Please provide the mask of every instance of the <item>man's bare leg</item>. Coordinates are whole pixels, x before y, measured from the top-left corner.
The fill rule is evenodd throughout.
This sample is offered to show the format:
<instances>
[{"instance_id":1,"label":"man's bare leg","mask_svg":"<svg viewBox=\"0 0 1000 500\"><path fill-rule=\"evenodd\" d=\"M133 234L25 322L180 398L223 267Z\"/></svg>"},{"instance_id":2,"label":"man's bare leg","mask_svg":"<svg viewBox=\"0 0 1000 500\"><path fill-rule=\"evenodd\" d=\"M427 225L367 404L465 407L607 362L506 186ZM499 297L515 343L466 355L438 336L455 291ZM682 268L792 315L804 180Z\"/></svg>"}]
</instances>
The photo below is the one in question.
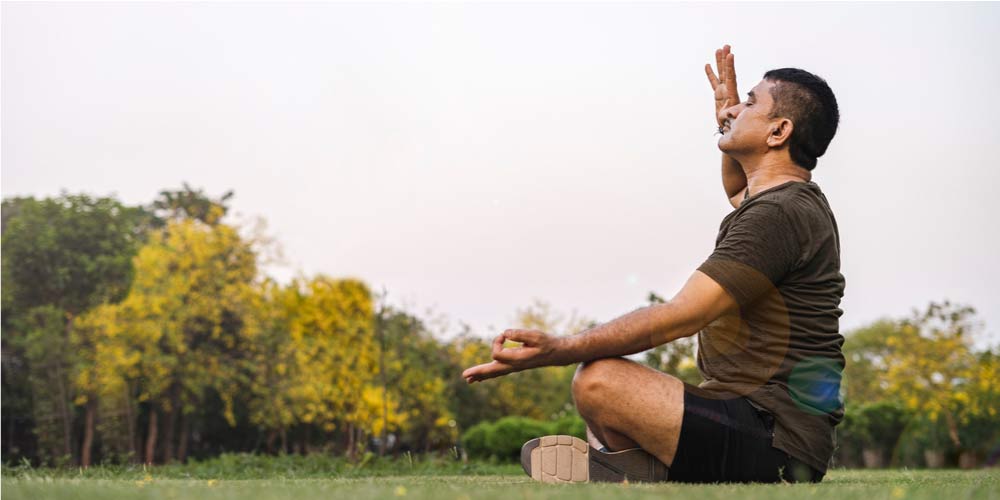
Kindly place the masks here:
<instances>
[{"instance_id":1,"label":"man's bare leg","mask_svg":"<svg viewBox=\"0 0 1000 500\"><path fill-rule=\"evenodd\" d=\"M617 451L640 447L637 443L626 436L614 432L606 429L604 433L605 438L613 445L607 445L598 438L588 424L586 428L586 432L588 444L596 450L611 451Z\"/></svg>"},{"instance_id":2,"label":"man's bare leg","mask_svg":"<svg viewBox=\"0 0 1000 500\"><path fill-rule=\"evenodd\" d=\"M618 451L631 448L640 447L657 458L667 466L671 465L677 449L684 408L684 385L679 379L623 358L609 358L581 364L573 381L573 393L578 410L588 426L588 441L596 449L606 446L609 451Z\"/></svg>"}]
</instances>

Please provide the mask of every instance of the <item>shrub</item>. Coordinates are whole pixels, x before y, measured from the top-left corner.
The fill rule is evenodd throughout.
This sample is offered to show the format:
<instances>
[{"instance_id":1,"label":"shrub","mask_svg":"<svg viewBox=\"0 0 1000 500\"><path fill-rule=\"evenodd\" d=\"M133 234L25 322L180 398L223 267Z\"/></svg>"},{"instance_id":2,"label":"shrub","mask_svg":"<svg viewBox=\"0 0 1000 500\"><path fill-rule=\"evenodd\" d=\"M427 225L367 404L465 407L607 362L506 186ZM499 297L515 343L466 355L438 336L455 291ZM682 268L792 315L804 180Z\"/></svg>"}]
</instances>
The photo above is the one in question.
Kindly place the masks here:
<instances>
[{"instance_id":1,"label":"shrub","mask_svg":"<svg viewBox=\"0 0 1000 500\"><path fill-rule=\"evenodd\" d=\"M521 447L526 441L545 435L557 434L572 435L586 440L586 425L578 415L572 414L550 422L546 422L523 417L505 417L493 422L481 422L470 428L462 435L461 443L471 458L486 458L493 457L503 460L518 460Z\"/></svg>"},{"instance_id":2,"label":"shrub","mask_svg":"<svg viewBox=\"0 0 1000 500\"><path fill-rule=\"evenodd\" d=\"M551 430L548 434L561 434L574 436L586 440L586 425L582 418L576 414L570 414L558 420L551 422L550 426Z\"/></svg>"},{"instance_id":3,"label":"shrub","mask_svg":"<svg viewBox=\"0 0 1000 500\"><path fill-rule=\"evenodd\" d=\"M493 423L484 421L477 424L470 428L462 435L461 440L462 445L470 457L479 458L485 458L493 454L487 444L488 436L493 432Z\"/></svg>"},{"instance_id":4,"label":"shrub","mask_svg":"<svg viewBox=\"0 0 1000 500\"><path fill-rule=\"evenodd\" d=\"M899 404L885 401L859 405L854 416L854 424L859 437L863 439L867 447L883 449L890 449L894 448L910 417L909 413Z\"/></svg>"},{"instance_id":5,"label":"shrub","mask_svg":"<svg viewBox=\"0 0 1000 500\"><path fill-rule=\"evenodd\" d=\"M487 433L487 446L494 455L502 459L517 459L523 444L528 440L545 435L550 434L552 430L550 424L536 420L522 417L505 417L496 421L491 432Z\"/></svg>"}]
</instances>

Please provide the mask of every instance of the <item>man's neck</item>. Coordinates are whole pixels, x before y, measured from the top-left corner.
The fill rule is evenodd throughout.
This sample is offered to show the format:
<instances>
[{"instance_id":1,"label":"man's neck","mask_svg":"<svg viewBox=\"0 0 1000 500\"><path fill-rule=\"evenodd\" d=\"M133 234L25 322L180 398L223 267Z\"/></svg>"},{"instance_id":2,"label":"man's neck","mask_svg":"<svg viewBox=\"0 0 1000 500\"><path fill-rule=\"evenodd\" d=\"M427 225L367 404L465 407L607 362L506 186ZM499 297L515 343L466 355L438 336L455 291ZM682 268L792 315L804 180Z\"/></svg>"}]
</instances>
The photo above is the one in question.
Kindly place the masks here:
<instances>
[{"instance_id":1,"label":"man's neck","mask_svg":"<svg viewBox=\"0 0 1000 500\"><path fill-rule=\"evenodd\" d=\"M811 181L811 172L786 159L764 157L758 161L739 162L747 176L748 196L752 196L762 191L789 181L804 182Z\"/></svg>"}]
</instances>

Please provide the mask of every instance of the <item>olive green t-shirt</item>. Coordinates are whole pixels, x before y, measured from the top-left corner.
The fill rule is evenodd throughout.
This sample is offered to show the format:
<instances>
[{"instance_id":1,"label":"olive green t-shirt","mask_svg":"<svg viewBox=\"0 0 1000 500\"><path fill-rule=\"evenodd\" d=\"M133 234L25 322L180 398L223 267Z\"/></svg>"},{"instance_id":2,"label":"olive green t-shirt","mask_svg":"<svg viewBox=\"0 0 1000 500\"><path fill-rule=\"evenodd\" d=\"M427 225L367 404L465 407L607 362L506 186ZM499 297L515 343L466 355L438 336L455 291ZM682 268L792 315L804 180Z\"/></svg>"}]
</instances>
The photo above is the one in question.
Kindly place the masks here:
<instances>
[{"instance_id":1,"label":"olive green t-shirt","mask_svg":"<svg viewBox=\"0 0 1000 500\"><path fill-rule=\"evenodd\" d=\"M845 360L840 349L845 339L839 334L840 303L846 283L840 271L840 246L837 225L827 200L816 183L792 181L764 190L742 201L741 205L723 219L712 255L698 268L728 291L739 305L738 311L724 315L706 326L698 335L698 366L704 378L701 388L720 397L747 396L754 405L771 413L776 421L772 445L824 473L834 450L833 431L844 415L839 389Z\"/></svg>"}]
</instances>

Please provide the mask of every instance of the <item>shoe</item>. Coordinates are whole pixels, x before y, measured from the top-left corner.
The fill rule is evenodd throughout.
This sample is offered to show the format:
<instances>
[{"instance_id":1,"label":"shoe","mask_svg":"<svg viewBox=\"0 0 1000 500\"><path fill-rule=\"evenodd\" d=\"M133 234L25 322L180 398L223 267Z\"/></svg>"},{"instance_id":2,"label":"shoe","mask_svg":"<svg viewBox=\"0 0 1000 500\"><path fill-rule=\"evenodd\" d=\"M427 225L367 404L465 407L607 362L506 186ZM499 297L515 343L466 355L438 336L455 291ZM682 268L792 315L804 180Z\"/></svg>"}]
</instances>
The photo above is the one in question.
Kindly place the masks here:
<instances>
[{"instance_id":1,"label":"shoe","mask_svg":"<svg viewBox=\"0 0 1000 500\"><path fill-rule=\"evenodd\" d=\"M656 458L640 448L636 448L614 452L604 452L595 449L579 438L565 435L552 435L530 440L523 445L521 451L521 463L525 472L535 480L551 483L606 482L659 482L667 480L668 468Z\"/></svg>"}]
</instances>

